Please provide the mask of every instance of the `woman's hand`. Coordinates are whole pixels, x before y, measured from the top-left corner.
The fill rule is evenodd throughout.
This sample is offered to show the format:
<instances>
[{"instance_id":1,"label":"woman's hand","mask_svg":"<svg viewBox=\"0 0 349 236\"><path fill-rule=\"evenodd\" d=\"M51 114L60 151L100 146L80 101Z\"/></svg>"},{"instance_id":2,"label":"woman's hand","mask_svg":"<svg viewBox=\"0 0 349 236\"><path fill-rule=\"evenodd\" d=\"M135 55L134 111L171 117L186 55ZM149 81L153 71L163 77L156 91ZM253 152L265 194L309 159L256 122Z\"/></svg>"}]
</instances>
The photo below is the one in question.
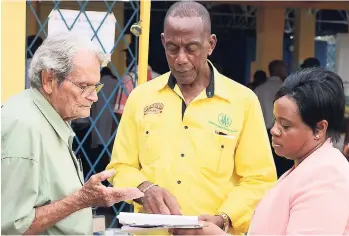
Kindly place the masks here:
<instances>
[{"instance_id":1,"label":"woman's hand","mask_svg":"<svg viewBox=\"0 0 349 236\"><path fill-rule=\"evenodd\" d=\"M203 224L203 228L199 229L170 229L169 232L170 234L175 235L226 235L226 231L225 233L223 230L213 223L205 221L200 221L201 224Z\"/></svg>"}]
</instances>

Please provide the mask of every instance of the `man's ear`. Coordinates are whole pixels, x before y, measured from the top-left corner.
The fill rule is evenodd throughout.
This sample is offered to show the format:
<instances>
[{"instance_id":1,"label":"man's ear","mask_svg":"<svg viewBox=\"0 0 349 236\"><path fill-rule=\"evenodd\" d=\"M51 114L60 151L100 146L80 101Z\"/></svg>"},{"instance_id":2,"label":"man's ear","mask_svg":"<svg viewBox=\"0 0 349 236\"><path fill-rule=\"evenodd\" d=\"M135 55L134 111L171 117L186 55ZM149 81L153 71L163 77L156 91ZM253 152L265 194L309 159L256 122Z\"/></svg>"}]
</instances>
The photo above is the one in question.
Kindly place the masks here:
<instances>
[{"instance_id":1,"label":"man's ear","mask_svg":"<svg viewBox=\"0 0 349 236\"><path fill-rule=\"evenodd\" d=\"M164 33L161 33L161 41L164 48L165 48L165 38Z\"/></svg>"},{"instance_id":2,"label":"man's ear","mask_svg":"<svg viewBox=\"0 0 349 236\"><path fill-rule=\"evenodd\" d=\"M210 36L209 43L208 56L210 56L213 52L217 43L217 38L215 34L211 34Z\"/></svg>"},{"instance_id":3,"label":"man's ear","mask_svg":"<svg viewBox=\"0 0 349 236\"><path fill-rule=\"evenodd\" d=\"M48 94L51 94L53 90L53 86L54 80L53 73L47 70L45 70L41 72L41 77L43 90Z\"/></svg>"}]
</instances>

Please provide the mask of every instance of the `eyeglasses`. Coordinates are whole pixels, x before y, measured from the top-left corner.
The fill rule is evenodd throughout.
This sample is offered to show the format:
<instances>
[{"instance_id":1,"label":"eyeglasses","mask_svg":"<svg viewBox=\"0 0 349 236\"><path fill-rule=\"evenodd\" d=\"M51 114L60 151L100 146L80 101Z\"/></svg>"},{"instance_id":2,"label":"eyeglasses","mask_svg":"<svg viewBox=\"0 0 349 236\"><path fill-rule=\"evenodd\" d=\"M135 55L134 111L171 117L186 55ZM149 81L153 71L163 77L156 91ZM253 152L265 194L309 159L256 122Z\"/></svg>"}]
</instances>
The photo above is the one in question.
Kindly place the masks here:
<instances>
[{"instance_id":1,"label":"eyeglasses","mask_svg":"<svg viewBox=\"0 0 349 236\"><path fill-rule=\"evenodd\" d=\"M100 83L94 84L96 85L86 86L80 86L74 82L68 79L66 79L74 85L82 90L82 96L86 97L90 95L95 91L97 93L103 88L104 84Z\"/></svg>"}]
</instances>

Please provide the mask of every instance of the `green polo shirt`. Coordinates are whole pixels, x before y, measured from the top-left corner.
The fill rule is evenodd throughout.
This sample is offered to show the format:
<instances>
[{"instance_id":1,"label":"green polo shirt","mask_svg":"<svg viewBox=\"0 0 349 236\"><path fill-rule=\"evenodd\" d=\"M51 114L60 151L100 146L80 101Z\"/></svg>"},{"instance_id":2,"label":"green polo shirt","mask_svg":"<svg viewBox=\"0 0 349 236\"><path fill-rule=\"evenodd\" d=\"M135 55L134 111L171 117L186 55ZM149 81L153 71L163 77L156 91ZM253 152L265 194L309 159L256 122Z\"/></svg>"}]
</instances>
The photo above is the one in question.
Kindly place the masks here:
<instances>
[{"instance_id":1,"label":"green polo shirt","mask_svg":"<svg viewBox=\"0 0 349 236\"><path fill-rule=\"evenodd\" d=\"M35 217L35 208L42 206L61 199L81 188L84 182L81 164L75 156L72 150L72 145L74 134L68 123L64 121L50 104L37 89L28 89L19 94L12 97L4 104L1 110L1 192L1 233L14 235L22 234L29 228ZM42 233L46 235L83 234L92 234L92 212L90 207L74 213Z\"/></svg>"}]
</instances>

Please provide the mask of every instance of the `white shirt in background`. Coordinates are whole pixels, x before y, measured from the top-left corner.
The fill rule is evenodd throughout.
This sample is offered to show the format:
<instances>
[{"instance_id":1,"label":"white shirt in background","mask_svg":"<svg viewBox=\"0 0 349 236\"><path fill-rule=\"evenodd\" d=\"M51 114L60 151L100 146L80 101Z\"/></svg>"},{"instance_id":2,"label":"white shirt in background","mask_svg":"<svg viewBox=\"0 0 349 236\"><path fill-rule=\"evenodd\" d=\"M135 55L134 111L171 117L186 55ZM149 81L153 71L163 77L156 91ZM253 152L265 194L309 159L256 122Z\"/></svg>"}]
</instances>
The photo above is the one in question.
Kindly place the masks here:
<instances>
[{"instance_id":1,"label":"white shirt in background","mask_svg":"<svg viewBox=\"0 0 349 236\"><path fill-rule=\"evenodd\" d=\"M280 88L282 86L283 82L279 77L269 77L266 82L259 86L254 90L259 100L262 109L265 122L267 129L271 129L273 126L273 103L275 96L277 92Z\"/></svg>"}]
</instances>

